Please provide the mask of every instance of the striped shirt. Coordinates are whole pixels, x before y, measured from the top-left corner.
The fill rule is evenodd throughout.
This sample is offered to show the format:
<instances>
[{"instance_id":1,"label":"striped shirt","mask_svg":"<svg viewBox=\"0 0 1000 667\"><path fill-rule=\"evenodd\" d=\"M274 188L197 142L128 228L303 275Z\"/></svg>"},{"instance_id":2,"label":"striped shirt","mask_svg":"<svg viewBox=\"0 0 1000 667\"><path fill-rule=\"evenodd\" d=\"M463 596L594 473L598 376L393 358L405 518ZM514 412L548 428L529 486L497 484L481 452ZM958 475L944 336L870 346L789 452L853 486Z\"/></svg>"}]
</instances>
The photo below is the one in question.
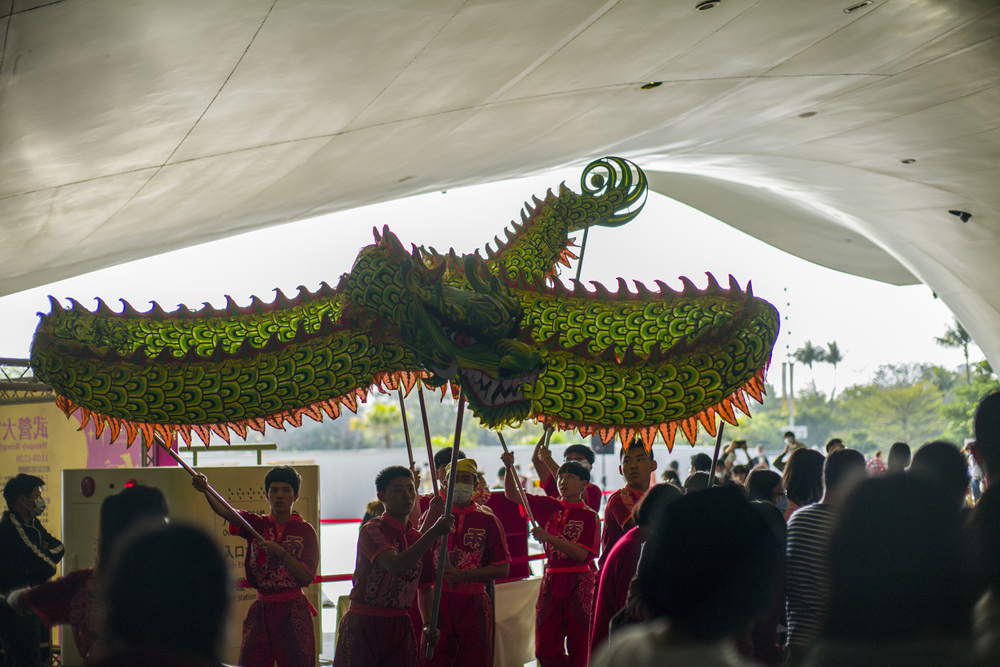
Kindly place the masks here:
<instances>
[{"instance_id":1,"label":"striped shirt","mask_svg":"<svg viewBox=\"0 0 1000 667\"><path fill-rule=\"evenodd\" d=\"M815 504L801 508L795 512L788 524L786 555L786 580L788 643L790 649L804 650L812 644L822 629L829 602L829 543L838 511L829 505Z\"/></svg>"}]
</instances>

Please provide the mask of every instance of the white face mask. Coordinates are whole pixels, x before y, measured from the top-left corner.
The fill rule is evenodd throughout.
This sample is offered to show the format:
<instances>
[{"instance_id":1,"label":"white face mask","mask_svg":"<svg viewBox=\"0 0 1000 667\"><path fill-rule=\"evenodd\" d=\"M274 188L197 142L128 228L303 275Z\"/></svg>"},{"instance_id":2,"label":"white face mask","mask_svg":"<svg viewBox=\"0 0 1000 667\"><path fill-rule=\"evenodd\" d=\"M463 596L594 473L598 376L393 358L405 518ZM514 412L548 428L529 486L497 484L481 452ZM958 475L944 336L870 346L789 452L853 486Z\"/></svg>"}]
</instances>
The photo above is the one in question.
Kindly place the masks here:
<instances>
[{"instance_id":1,"label":"white face mask","mask_svg":"<svg viewBox=\"0 0 1000 667\"><path fill-rule=\"evenodd\" d=\"M40 496L34 500L34 506L32 509L35 517L39 516L45 511L46 507L46 503L44 499Z\"/></svg>"},{"instance_id":2,"label":"white face mask","mask_svg":"<svg viewBox=\"0 0 1000 667\"><path fill-rule=\"evenodd\" d=\"M455 503L462 504L470 502L475 492L475 489L473 485L465 484L455 484L453 490L453 499Z\"/></svg>"}]
</instances>

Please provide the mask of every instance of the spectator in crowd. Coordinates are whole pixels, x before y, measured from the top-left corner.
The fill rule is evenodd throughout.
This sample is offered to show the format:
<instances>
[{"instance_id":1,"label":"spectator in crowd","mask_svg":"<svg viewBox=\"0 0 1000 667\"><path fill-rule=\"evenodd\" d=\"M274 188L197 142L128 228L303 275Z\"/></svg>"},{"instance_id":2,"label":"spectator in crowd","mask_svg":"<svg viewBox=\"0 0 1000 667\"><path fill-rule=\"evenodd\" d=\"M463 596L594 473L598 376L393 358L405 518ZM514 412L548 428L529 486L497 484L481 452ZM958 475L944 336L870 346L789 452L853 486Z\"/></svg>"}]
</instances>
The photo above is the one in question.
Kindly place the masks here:
<instances>
[{"instance_id":1,"label":"spectator in crowd","mask_svg":"<svg viewBox=\"0 0 1000 667\"><path fill-rule=\"evenodd\" d=\"M689 474L697 472L709 472L712 464L712 457L704 453L696 453L691 456L691 465Z\"/></svg>"},{"instance_id":2,"label":"spectator in crowd","mask_svg":"<svg viewBox=\"0 0 1000 667\"><path fill-rule=\"evenodd\" d=\"M86 665L94 664L101 654L100 640L103 632L96 596L100 580L108 575L109 562L117 545L131 530L148 522L165 523L169 512L166 499L158 488L140 485L136 485L104 499L101 505L98 532L97 554L95 567L73 571L58 579L12 593L8 598L13 608L36 613L47 626L70 624L77 650Z\"/></svg>"},{"instance_id":3,"label":"spectator in crowd","mask_svg":"<svg viewBox=\"0 0 1000 667\"><path fill-rule=\"evenodd\" d=\"M746 479L750 469L745 465L741 464L733 465L730 476L730 481L742 486L745 485Z\"/></svg>"},{"instance_id":4,"label":"spectator in crowd","mask_svg":"<svg viewBox=\"0 0 1000 667\"><path fill-rule=\"evenodd\" d=\"M642 602L653 620L631 626L616 633L592 661L593 667L625 665L629 667L651 667L655 665L745 665L733 647L733 637L768 606L777 584L780 564L780 543L762 515L753 510L741 491L734 487L717 487L678 499L669 506L648 540L638 570L638 589L642 591Z\"/></svg>"},{"instance_id":5,"label":"spectator in crowd","mask_svg":"<svg viewBox=\"0 0 1000 667\"><path fill-rule=\"evenodd\" d=\"M951 500L951 505L956 509L964 507L969 487L969 474L967 461L957 446L947 441L935 441L924 444L913 455L908 473L923 477L941 486L946 492Z\"/></svg>"},{"instance_id":6,"label":"spectator in crowd","mask_svg":"<svg viewBox=\"0 0 1000 667\"><path fill-rule=\"evenodd\" d=\"M683 489L683 484L676 470L668 467L662 474L661 477L664 483L672 484L679 489Z\"/></svg>"},{"instance_id":7,"label":"spectator in crowd","mask_svg":"<svg viewBox=\"0 0 1000 667\"><path fill-rule=\"evenodd\" d=\"M911 450L907 443L903 442L894 442L890 448L888 456L887 467L887 473L897 473L904 472L911 462Z\"/></svg>"},{"instance_id":8,"label":"spectator in crowd","mask_svg":"<svg viewBox=\"0 0 1000 667\"><path fill-rule=\"evenodd\" d=\"M972 448L973 454L982 470L987 484L994 478L1000 477L1000 389L986 395L979 403L974 418L975 442Z\"/></svg>"},{"instance_id":9,"label":"spectator in crowd","mask_svg":"<svg viewBox=\"0 0 1000 667\"><path fill-rule=\"evenodd\" d=\"M867 464L867 469L870 476L879 476L885 473L887 468L886 464L882 459L882 450L876 450Z\"/></svg>"},{"instance_id":10,"label":"spectator in crowd","mask_svg":"<svg viewBox=\"0 0 1000 667\"><path fill-rule=\"evenodd\" d=\"M774 471L761 469L755 469L747 476L746 487L750 501L767 503L775 507L783 516L788 507L788 499L781 476Z\"/></svg>"},{"instance_id":11,"label":"spectator in crowd","mask_svg":"<svg viewBox=\"0 0 1000 667\"><path fill-rule=\"evenodd\" d=\"M866 476L865 457L855 450L845 449L834 452L825 462L822 475L823 493L819 503L806 506L795 513L788 524L786 555L786 583L788 632L787 639L789 664L799 665L819 633L824 621L830 593L828 549L833 528L841 506L849 491ZM813 450L798 450L790 460L786 475L796 462L796 458Z\"/></svg>"},{"instance_id":12,"label":"spectator in crowd","mask_svg":"<svg viewBox=\"0 0 1000 667\"><path fill-rule=\"evenodd\" d=\"M62 542L49 534L39 519L46 509L46 503L40 492L45 482L36 476L20 473L8 479L2 491L8 509L0 518L0 639L4 648L5 664L34 667L41 663L40 647L43 623L36 614L20 614L8 605L5 596L14 590L40 584L51 578L65 552Z\"/></svg>"},{"instance_id":13,"label":"spectator in crowd","mask_svg":"<svg viewBox=\"0 0 1000 667\"><path fill-rule=\"evenodd\" d=\"M640 555L645 542L663 511L673 502L683 495L677 488L668 483L652 486L637 504L633 512L635 525L612 548L600 572L591 639L592 651L597 649L608 636L611 618L625 606L630 584L635 575Z\"/></svg>"},{"instance_id":14,"label":"spectator in crowd","mask_svg":"<svg viewBox=\"0 0 1000 667\"><path fill-rule=\"evenodd\" d=\"M839 438L833 438L828 441L825 447L826 455L829 456L832 452L840 450L845 448L843 441Z\"/></svg>"},{"instance_id":15,"label":"spectator in crowd","mask_svg":"<svg viewBox=\"0 0 1000 667\"><path fill-rule=\"evenodd\" d=\"M824 456L816 450L805 448L800 448L793 451L784 470L782 478L789 502L789 507L785 515L786 521L801 507L818 502L823 492L822 473L823 475Z\"/></svg>"},{"instance_id":16,"label":"spectator in crowd","mask_svg":"<svg viewBox=\"0 0 1000 667\"><path fill-rule=\"evenodd\" d=\"M99 597L106 612L105 636L108 655L97 663L99 667L221 667L220 654L231 596L230 574L218 546L199 528L178 524L161 523L132 532L112 555L106 575L100 578Z\"/></svg>"},{"instance_id":17,"label":"spectator in crowd","mask_svg":"<svg viewBox=\"0 0 1000 667\"><path fill-rule=\"evenodd\" d=\"M786 459L791 453L806 446L796 440L795 435L791 430L784 433L784 448L782 452L773 462L773 467L779 471L784 471L786 464Z\"/></svg>"},{"instance_id":18,"label":"spectator in crowd","mask_svg":"<svg viewBox=\"0 0 1000 667\"><path fill-rule=\"evenodd\" d=\"M710 474L707 472L700 471L691 473L685 481L683 486L685 494L689 494L694 492L709 489Z\"/></svg>"},{"instance_id":19,"label":"spectator in crowd","mask_svg":"<svg viewBox=\"0 0 1000 667\"><path fill-rule=\"evenodd\" d=\"M752 467L757 467L770 468L770 464L765 452L765 448L762 442L756 446L756 455L751 459Z\"/></svg>"},{"instance_id":20,"label":"spectator in crowd","mask_svg":"<svg viewBox=\"0 0 1000 667\"><path fill-rule=\"evenodd\" d=\"M825 628L806 664L813 667L902 665L908 667L929 667L933 666L972 667L975 663L970 638L970 610L974 600L968 544L945 489L916 475L891 475L862 482L846 500L829 546L830 598Z\"/></svg>"}]
</instances>

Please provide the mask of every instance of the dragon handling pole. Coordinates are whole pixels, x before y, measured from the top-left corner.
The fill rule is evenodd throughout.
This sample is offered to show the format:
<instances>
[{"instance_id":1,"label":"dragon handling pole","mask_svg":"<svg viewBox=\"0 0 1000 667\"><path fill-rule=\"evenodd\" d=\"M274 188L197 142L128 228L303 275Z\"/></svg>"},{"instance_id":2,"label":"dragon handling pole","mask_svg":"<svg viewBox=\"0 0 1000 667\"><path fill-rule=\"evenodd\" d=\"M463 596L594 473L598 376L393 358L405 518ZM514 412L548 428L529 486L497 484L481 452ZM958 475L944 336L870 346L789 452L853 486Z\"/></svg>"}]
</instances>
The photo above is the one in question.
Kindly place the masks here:
<instances>
[{"instance_id":1,"label":"dragon handling pole","mask_svg":"<svg viewBox=\"0 0 1000 667\"><path fill-rule=\"evenodd\" d=\"M443 517L451 517L455 481L457 477L457 466L465 406L464 395L460 391L458 399L458 412L455 432L444 512ZM443 588L444 572L448 562L448 543L449 535L442 536L439 551L436 581L430 619L428 626L432 631L436 631ZM427 643L426 659L432 658L434 653L434 644Z\"/></svg>"}]
</instances>

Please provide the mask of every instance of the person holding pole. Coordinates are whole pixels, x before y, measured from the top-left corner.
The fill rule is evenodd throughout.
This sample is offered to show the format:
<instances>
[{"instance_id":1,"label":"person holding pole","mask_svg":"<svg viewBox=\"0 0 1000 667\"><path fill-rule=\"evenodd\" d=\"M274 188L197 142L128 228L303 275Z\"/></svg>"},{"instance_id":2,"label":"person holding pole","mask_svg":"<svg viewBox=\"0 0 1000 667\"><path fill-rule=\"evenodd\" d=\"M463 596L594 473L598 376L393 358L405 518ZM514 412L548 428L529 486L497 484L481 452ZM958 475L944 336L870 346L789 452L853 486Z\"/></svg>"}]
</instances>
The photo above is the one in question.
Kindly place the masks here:
<instances>
[{"instance_id":1,"label":"person holding pole","mask_svg":"<svg viewBox=\"0 0 1000 667\"><path fill-rule=\"evenodd\" d=\"M597 567L602 567L611 547L629 530L634 527L633 510L636 504L649 489L651 481L651 474L658 468L651 449L647 450L641 438L636 437L621 448L619 471L627 484L609 497L605 508L603 532L601 539L601 554Z\"/></svg>"},{"instance_id":2,"label":"person holding pole","mask_svg":"<svg viewBox=\"0 0 1000 667\"><path fill-rule=\"evenodd\" d=\"M599 518L596 512L585 504L583 495L590 478L589 470L578 462L566 462L557 471L557 482L561 497L557 499L546 496L522 494L511 471L514 461L513 453L506 451L500 457L509 470L505 480L505 494L510 501L528 505L531 517L538 522L531 532L534 538L543 544L548 557L536 605L535 651L540 667L586 667L589 657L591 622L596 581L593 559L597 556L600 543Z\"/></svg>"},{"instance_id":3,"label":"person holding pole","mask_svg":"<svg viewBox=\"0 0 1000 667\"><path fill-rule=\"evenodd\" d=\"M266 516L235 510L210 493L207 478L199 474L192 478L193 487L204 494L212 510L230 523L229 534L247 539L248 545L244 568L248 583L258 591L258 598L251 606L244 621L239 663L244 667L270 667L276 663L280 667L313 667L317 658L312 618L315 613L301 589L314 581L319 559L318 539L314 528L292 509L298 499L301 477L292 466L276 466L266 474L264 482L266 496L271 512ZM245 522L264 539L260 541L242 523Z\"/></svg>"},{"instance_id":4,"label":"person holding pole","mask_svg":"<svg viewBox=\"0 0 1000 667\"><path fill-rule=\"evenodd\" d=\"M417 499L411 471L402 466L389 466L376 475L375 484L378 498L384 505L386 511L363 526L359 536L350 607L342 619L337 634L335 661L336 667L415 667L417 663L417 645L408 611L414 605L418 584L433 582L435 573L428 550L443 536L449 533L454 525L453 517L441 517L422 535L409 524L408 518Z\"/></svg>"},{"instance_id":5,"label":"person holding pole","mask_svg":"<svg viewBox=\"0 0 1000 667\"><path fill-rule=\"evenodd\" d=\"M474 459L461 459L457 462L452 511L456 527L448 537L444 582L437 629L441 632L432 657L421 662L428 666L468 666L491 665L493 661L493 628L494 610L486 589L486 583L507 577L510 559L502 526L494 515L476 502L478 475L478 465ZM419 588L420 609L429 609L433 590L429 584ZM424 520L425 525L443 512L432 506ZM420 653L426 656L426 644ZM446 472L450 474L450 463Z\"/></svg>"}]
</instances>

